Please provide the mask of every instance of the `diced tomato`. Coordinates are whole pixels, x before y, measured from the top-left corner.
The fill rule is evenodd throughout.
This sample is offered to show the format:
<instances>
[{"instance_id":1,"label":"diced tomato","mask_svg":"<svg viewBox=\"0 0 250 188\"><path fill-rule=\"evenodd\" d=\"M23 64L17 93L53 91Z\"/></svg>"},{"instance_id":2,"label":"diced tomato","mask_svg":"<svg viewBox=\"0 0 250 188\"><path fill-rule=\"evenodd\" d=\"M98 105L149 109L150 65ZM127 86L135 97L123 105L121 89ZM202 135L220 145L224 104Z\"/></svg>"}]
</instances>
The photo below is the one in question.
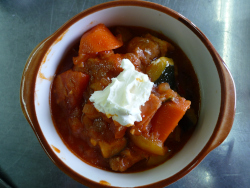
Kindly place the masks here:
<instances>
[{"instance_id":1,"label":"diced tomato","mask_svg":"<svg viewBox=\"0 0 250 188\"><path fill-rule=\"evenodd\" d=\"M158 109L161 105L161 103L160 99L153 94L151 94L148 101L141 107L141 111L142 121L138 122L135 122L135 126L130 129L134 129L134 134L137 135L142 135L140 134L144 132L148 133L148 127L147 127L152 118Z\"/></svg>"},{"instance_id":2,"label":"diced tomato","mask_svg":"<svg viewBox=\"0 0 250 188\"><path fill-rule=\"evenodd\" d=\"M80 72L77 72L70 70L67 71L59 75L55 78L54 85L54 91L53 91L56 96L57 100L57 104L58 104L64 107L61 109L67 109L65 110L69 112L79 105L81 104L83 93L86 89L89 81L89 75L84 74Z\"/></svg>"},{"instance_id":3,"label":"diced tomato","mask_svg":"<svg viewBox=\"0 0 250 188\"><path fill-rule=\"evenodd\" d=\"M164 142L172 131L173 131L178 124L178 123L182 118L187 110L188 109L190 108L191 102L182 97L177 97L172 100L164 103L162 105L155 114L151 121L152 127L150 133L154 135L159 137L157 138L163 142Z\"/></svg>"},{"instance_id":4,"label":"diced tomato","mask_svg":"<svg viewBox=\"0 0 250 188\"><path fill-rule=\"evenodd\" d=\"M125 133L126 133L127 127L125 126L120 125L117 121L113 121L110 125L110 128L114 134L116 139L124 137Z\"/></svg>"},{"instance_id":5,"label":"diced tomato","mask_svg":"<svg viewBox=\"0 0 250 188\"><path fill-rule=\"evenodd\" d=\"M152 117L160 106L161 106L161 102L158 97L157 97L153 94L151 94L148 101L146 101L146 103L141 107L141 111L142 121L138 122L136 122L136 126L139 125L144 124L147 120L152 118Z\"/></svg>"},{"instance_id":6,"label":"diced tomato","mask_svg":"<svg viewBox=\"0 0 250 188\"><path fill-rule=\"evenodd\" d=\"M103 51L112 50L121 47L123 44L123 42L117 39L104 24L99 24L97 25L85 33L81 38L79 50L79 54L88 54L95 53Z\"/></svg>"}]
</instances>

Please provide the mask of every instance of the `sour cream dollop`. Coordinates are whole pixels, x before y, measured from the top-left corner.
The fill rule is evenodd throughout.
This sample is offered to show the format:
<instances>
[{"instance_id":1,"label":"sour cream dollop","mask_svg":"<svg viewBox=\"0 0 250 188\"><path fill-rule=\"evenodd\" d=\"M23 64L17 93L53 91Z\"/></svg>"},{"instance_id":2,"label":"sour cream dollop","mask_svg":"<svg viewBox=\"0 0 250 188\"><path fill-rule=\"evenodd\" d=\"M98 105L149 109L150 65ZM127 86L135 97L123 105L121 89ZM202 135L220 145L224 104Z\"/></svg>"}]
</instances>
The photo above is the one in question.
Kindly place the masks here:
<instances>
[{"instance_id":1,"label":"sour cream dollop","mask_svg":"<svg viewBox=\"0 0 250 188\"><path fill-rule=\"evenodd\" d=\"M112 82L102 91L95 91L91 96L89 100L92 102L97 110L103 113L108 117L112 117L113 120L124 126L133 126L135 121L139 122L142 120L141 113L141 106L145 104L145 102L149 99L153 85L154 83L150 81L148 75L140 72L136 71L134 66L129 59L123 59L120 66L124 69L116 78L112 78Z\"/></svg>"}]
</instances>

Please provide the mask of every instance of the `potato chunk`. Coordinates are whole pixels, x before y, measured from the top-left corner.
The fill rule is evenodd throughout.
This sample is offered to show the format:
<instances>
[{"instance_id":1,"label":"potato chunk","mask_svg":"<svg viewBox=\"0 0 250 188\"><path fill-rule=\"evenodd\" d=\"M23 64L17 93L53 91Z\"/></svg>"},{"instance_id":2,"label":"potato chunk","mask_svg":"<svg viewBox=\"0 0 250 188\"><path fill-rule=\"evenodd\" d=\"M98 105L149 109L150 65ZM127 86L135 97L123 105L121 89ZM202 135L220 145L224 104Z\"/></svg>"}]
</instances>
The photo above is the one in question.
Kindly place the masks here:
<instances>
[{"instance_id":1,"label":"potato chunk","mask_svg":"<svg viewBox=\"0 0 250 188\"><path fill-rule=\"evenodd\" d=\"M167 148L164 147L164 143L159 140L154 140L150 138L147 138L141 135L140 136L132 135L131 133L130 137L132 141L133 141L136 146L145 151L149 152L153 154L159 155L163 155L167 152Z\"/></svg>"},{"instance_id":2,"label":"potato chunk","mask_svg":"<svg viewBox=\"0 0 250 188\"><path fill-rule=\"evenodd\" d=\"M109 158L117 154L122 150L123 150L126 145L127 141L124 137L120 139L115 139L115 140L109 143L104 141L103 140L98 143L100 147L102 154L104 158Z\"/></svg>"}]
</instances>

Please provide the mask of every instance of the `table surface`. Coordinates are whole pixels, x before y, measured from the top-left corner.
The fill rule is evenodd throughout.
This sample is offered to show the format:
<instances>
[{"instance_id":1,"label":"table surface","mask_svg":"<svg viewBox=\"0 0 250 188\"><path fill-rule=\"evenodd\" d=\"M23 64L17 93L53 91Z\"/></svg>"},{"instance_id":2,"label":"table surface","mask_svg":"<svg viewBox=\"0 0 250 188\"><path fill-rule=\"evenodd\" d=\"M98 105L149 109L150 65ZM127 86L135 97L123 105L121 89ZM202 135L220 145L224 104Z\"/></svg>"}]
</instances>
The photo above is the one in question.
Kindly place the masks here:
<instances>
[{"instance_id":1,"label":"table surface","mask_svg":"<svg viewBox=\"0 0 250 188\"><path fill-rule=\"evenodd\" d=\"M31 128L22 113L19 100L19 91L22 72L28 57L32 50L37 44L57 30L59 27L76 14L92 6L105 2L105 0L13 0L0 0L0 120L0 187L19 187L24 188L29 187L44 188L51 187L66 188L70 187L79 188L85 187L62 172L49 158L44 152ZM186 1L180 0L152 0L152 2L158 3L177 11L186 17L199 27L203 33L207 36L226 63L234 78L237 92L237 107L234 124L230 133L226 140L209 154L197 167L184 177L168 187L172 188L181 187L187 188L214 187L231 187L244 188L249 187L250 183L249 173L250 175L250 117L249 113L250 109L250 73L250 0L190 0Z\"/></svg>"}]
</instances>

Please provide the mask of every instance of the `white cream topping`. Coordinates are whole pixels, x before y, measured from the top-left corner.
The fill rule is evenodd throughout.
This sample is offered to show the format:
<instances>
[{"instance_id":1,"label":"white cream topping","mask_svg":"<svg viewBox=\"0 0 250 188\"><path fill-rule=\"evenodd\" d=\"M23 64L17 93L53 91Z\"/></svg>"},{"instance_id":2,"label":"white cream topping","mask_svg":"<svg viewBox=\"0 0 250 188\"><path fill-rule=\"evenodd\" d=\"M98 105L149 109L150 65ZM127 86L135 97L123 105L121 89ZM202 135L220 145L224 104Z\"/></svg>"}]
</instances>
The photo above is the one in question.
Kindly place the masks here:
<instances>
[{"instance_id":1,"label":"white cream topping","mask_svg":"<svg viewBox=\"0 0 250 188\"><path fill-rule=\"evenodd\" d=\"M124 69L116 78L112 78L112 83L109 84L104 90L100 91L95 91L91 96L89 101L94 102L94 105L97 110L107 115L107 117L112 117L113 120L119 123L124 126L133 126L135 121L139 122L142 120L140 107L145 104L145 102L149 99L153 85L154 83L149 80L148 75L142 73L135 70L135 68L131 61L127 59L123 59L120 66Z\"/></svg>"}]
</instances>

